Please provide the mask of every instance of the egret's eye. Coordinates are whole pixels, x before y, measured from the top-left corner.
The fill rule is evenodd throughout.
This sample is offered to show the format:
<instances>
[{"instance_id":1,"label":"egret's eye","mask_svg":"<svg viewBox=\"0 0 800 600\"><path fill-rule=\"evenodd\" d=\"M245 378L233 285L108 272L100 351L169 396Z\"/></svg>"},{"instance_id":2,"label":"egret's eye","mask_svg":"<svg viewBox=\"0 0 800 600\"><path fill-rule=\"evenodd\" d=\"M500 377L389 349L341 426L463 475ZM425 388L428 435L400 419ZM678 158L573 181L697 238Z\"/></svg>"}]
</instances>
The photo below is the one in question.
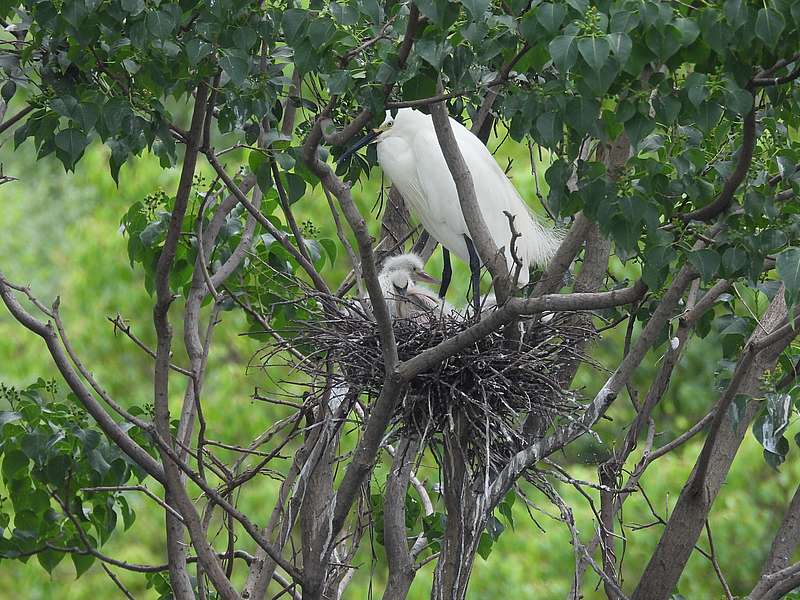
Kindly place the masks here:
<instances>
[{"instance_id":1,"label":"egret's eye","mask_svg":"<svg viewBox=\"0 0 800 600\"><path fill-rule=\"evenodd\" d=\"M387 122L386 126L387 128L391 128L393 125L393 121L391 120Z\"/></svg>"}]
</instances>

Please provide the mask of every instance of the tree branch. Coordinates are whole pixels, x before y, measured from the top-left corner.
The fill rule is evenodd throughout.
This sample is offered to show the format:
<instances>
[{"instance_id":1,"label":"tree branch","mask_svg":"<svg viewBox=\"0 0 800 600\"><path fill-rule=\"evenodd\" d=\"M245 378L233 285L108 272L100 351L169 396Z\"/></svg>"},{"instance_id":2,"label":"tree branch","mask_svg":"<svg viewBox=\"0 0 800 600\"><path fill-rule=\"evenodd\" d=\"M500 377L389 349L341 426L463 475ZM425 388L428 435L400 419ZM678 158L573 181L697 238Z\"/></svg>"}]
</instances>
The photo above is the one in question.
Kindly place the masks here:
<instances>
[{"instance_id":1,"label":"tree branch","mask_svg":"<svg viewBox=\"0 0 800 600\"><path fill-rule=\"evenodd\" d=\"M510 276L506 260L496 246L482 215L478 202L472 177L455 139L449 120L446 104L441 102L431 105L431 116L438 141L458 193L459 203L472 241L482 262L488 267L493 279L498 305L502 305L510 295ZM441 78L437 82L437 93L443 94ZM480 290L473 290L477 294Z\"/></svg>"},{"instance_id":2,"label":"tree branch","mask_svg":"<svg viewBox=\"0 0 800 600\"><path fill-rule=\"evenodd\" d=\"M742 144L740 148L739 155L735 168L726 181L720 194L711 204L691 212L677 216L686 223L694 220L701 221L708 221L726 211L731 204L735 194L740 185L745 179L752 161L757 137L756 130L756 110L754 106L744 118L742 134Z\"/></svg>"}]
</instances>

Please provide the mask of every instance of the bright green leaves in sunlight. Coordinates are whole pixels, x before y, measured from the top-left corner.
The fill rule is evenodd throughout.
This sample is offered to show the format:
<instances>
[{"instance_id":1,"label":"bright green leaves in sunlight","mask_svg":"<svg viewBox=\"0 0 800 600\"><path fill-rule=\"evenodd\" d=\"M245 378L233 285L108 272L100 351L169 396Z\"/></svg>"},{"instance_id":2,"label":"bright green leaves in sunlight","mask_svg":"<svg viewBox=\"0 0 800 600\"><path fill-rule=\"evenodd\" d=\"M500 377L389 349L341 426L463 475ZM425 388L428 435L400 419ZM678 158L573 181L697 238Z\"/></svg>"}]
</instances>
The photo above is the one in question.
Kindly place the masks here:
<instances>
[{"instance_id":1,"label":"bright green leaves in sunlight","mask_svg":"<svg viewBox=\"0 0 800 600\"><path fill-rule=\"evenodd\" d=\"M50 573L69 553L78 577L95 562L88 549L100 548L119 526L118 515L122 517L122 525L125 530L134 522L135 514L124 496L115 491L91 491L91 488L112 487L141 482L146 475L102 434L74 396L61 393L54 380L40 380L22 391L0 384L0 401L8 409L0 411L0 474L9 497L0 501L0 559L35 555L40 565ZM145 448L150 447L144 433L133 427L126 432Z\"/></svg>"}]
</instances>

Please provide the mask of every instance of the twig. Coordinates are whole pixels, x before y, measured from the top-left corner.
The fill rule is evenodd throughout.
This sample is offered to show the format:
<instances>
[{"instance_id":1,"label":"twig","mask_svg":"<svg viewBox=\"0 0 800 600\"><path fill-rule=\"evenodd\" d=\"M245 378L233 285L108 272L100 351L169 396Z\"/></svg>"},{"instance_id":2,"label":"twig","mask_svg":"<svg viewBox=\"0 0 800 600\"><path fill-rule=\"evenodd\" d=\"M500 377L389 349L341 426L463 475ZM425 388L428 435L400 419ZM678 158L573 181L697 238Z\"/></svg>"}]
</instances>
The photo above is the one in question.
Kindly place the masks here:
<instances>
[{"instance_id":1,"label":"twig","mask_svg":"<svg viewBox=\"0 0 800 600\"><path fill-rule=\"evenodd\" d=\"M118 314L114 317L107 316L107 320L111 322L114 326L114 331L120 330L123 333L141 349L152 358L155 358L155 352L144 344L141 339L132 333L131 326ZM191 372L188 370L173 363L169 363L171 369L188 377L191 377Z\"/></svg>"},{"instance_id":2,"label":"twig","mask_svg":"<svg viewBox=\"0 0 800 600\"><path fill-rule=\"evenodd\" d=\"M111 570L107 565L103 563L102 567L106 573L109 577L126 597L129 600L136 600L129 591L119 579Z\"/></svg>"},{"instance_id":3,"label":"twig","mask_svg":"<svg viewBox=\"0 0 800 600\"><path fill-rule=\"evenodd\" d=\"M97 493L106 492L113 492L136 491L143 493L152 499L166 510L174 515L179 520L183 523L183 518L180 513L166 503L146 487L142 485L123 485L119 486L101 486L80 488L82 492L93 492Z\"/></svg>"},{"instance_id":4,"label":"twig","mask_svg":"<svg viewBox=\"0 0 800 600\"><path fill-rule=\"evenodd\" d=\"M717 559L716 553L711 530L709 520L706 518L705 527L710 549L710 554L709 558L716 574L724 590L727 600L734 600L734 596L732 594L729 586L723 574Z\"/></svg>"}]
</instances>

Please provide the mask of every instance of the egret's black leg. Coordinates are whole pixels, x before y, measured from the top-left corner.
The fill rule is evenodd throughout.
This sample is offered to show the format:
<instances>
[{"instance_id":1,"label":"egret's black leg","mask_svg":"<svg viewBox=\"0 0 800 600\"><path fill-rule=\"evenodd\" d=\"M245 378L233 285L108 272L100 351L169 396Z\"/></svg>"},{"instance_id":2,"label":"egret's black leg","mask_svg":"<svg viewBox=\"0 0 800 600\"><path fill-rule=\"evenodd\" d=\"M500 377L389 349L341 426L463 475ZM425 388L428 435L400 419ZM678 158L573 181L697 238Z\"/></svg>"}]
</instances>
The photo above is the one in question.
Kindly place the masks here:
<instances>
[{"instance_id":1,"label":"egret's black leg","mask_svg":"<svg viewBox=\"0 0 800 600\"><path fill-rule=\"evenodd\" d=\"M445 247L442 248L443 262L443 267L440 290L439 291L439 297L444 298L448 289L452 276L452 268L451 264L450 253Z\"/></svg>"},{"instance_id":2,"label":"egret's black leg","mask_svg":"<svg viewBox=\"0 0 800 600\"><path fill-rule=\"evenodd\" d=\"M463 235L467 246L469 257L469 263L471 274L471 278L472 298L475 316L478 321L480 318L480 272L481 266L479 257L470 238L466 235Z\"/></svg>"}]
</instances>

